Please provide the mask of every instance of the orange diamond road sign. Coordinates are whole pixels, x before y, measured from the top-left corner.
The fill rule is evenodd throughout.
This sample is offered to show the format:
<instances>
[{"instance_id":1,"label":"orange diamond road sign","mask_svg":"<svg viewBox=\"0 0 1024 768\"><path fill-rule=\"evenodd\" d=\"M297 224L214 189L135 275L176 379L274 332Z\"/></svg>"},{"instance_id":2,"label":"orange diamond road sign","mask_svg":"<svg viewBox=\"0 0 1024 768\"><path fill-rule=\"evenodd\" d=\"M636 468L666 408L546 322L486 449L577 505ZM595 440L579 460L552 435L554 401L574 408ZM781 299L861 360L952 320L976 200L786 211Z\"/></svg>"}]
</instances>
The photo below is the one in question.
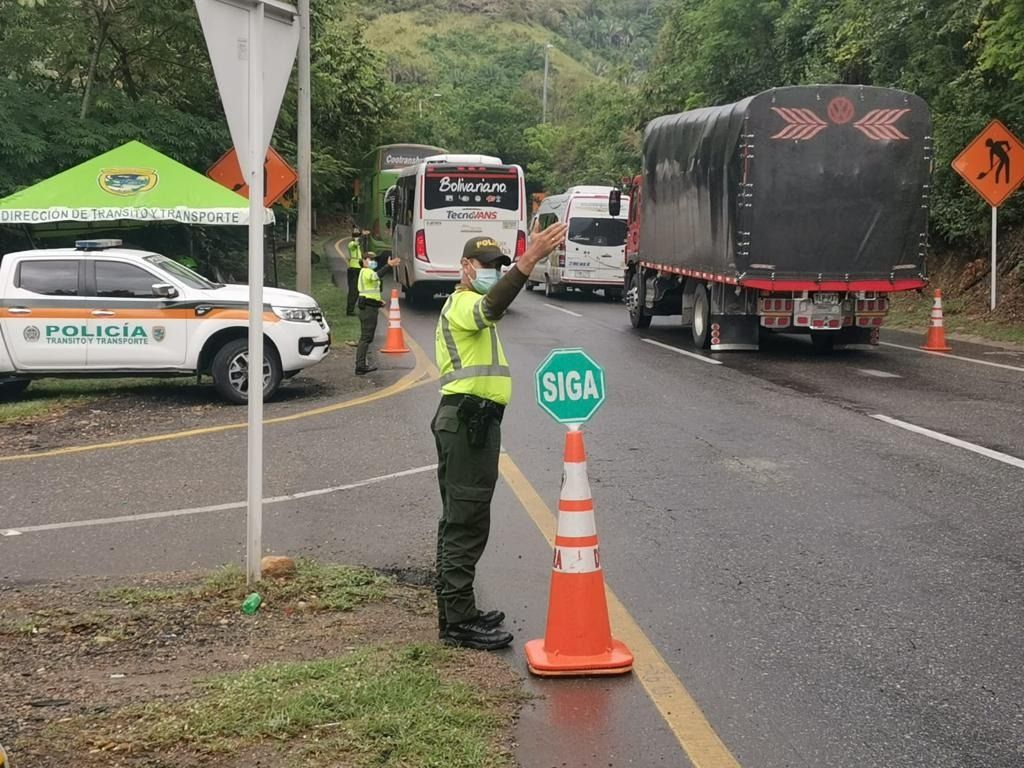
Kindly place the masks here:
<instances>
[{"instance_id":1,"label":"orange diamond road sign","mask_svg":"<svg viewBox=\"0 0 1024 768\"><path fill-rule=\"evenodd\" d=\"M952 166L992 207L999 207L1024 181L1024 145L998 120L994 120L952 161Z\"/></svg>"},{"instance_id":2,"label":"orange diamond road sign","mask_svg":"<svg viewBox=\"0 0 1024 768\"><path fill-rule=\"evenodd\" d=\"M264 206L269 207L279 201L297 182L297 172L271 147L268 151L264 165ZM235 149L229 149L207 172L207 176L233 191L237 192L243 196L248 197L248 187L243 178Z\"/></svg>"}]
</instances>

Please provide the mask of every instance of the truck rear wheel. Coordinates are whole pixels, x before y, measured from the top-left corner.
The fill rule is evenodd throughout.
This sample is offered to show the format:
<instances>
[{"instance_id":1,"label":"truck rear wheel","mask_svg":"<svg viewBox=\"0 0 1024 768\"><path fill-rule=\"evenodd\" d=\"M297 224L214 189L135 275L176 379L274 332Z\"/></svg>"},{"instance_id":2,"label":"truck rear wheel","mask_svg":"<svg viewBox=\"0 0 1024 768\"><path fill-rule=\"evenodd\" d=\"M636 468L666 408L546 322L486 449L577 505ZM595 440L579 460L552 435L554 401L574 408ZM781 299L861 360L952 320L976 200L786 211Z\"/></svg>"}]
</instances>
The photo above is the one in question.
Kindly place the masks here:
<instances>
[{"instance_id":1,"label":"truck rear wheel","mask_svg":"<svg viewBox=\"0 0 1024 768\"><path fill-rule=\"evenodd\" d=\"M706 287L702 284L697 284L694 293L694 311L693 322L691 327L694 346L699 349L708 349L710 345L710 305Z\"/></svg>"},{"instance_id":2,"label":"truck rear wheel","mask_svg":"<svg viewBox=\"0 0 1024 768\"><path fill-rule=\"evenodd\" d=\"M629 286L625 295L625 302L632 327L638 329L645 329L649 327L653 318L643 312L643 298L641 294L641 279L639 270L630 275Z\"/></svg>"},{"instance_id":3,"label":"truck rear wheel","mask_svg":"<svg viewBox=\"0 0 1024 768\"><path fill-rule=\"evenodd\" d=\"M235 339L223 345L214 356L211 368L211 373L216 390L226 400L235 404L244 404L248 402L249 376L248 339ZM269 400L276 392L280 385L282 378L281 365L274 350L265 347L263 359L263 394L265 400Z\"/></svg>"}]
</instances>

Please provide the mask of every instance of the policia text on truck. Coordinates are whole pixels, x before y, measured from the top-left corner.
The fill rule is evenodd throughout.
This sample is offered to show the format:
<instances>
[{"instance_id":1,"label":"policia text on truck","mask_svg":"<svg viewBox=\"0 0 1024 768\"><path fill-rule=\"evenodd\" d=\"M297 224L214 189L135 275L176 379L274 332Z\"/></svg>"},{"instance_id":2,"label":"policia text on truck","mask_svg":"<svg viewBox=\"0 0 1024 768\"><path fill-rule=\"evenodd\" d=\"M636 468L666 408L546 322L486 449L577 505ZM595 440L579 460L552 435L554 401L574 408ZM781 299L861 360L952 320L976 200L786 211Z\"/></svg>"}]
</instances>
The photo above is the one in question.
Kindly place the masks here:
<instances>
[{"instance_id":1,"label":"policia text on truck","mask_svg":"<svg viewBox=\"0 0 1024 768\"><path fill-rule=\"evenodd\" d=\"M248 399L248 287L215 283L161 254L124 249L118 240L79 241L76 248L36 250L6 254L0 261L0 395L13 396L25 389L32 378L87 376L156 376L209 373L219 394L230 402L243 403ZM330 345L329 327L313 298L293 291L265 288L264 316L266 343L262 371L265 397L271 397L281 381L322 360Z\"/></svg>"},{"instance_id":2,"label":"policia text on truck","mask_svg":"<svg viewBox=\"0 0 1024 768\"><path fill-rule=\"evenodd\" d=\"M541 233L535 228L531 244L504 277L499 278L501 266L511 264L497 241L489 237L474 237L465 244L461 261L461 282L443 307L436 331L436 358L442 384L441 401L432 424L438 456L438 476L442 506L437 539L436 585L441 639L448 644L490 650L508 646L513 635L498 628L506 616L500 610L481 612L476 604L473 585L476 565L486 546L490 525L490 505L497 479L501 439L500 424L511 395L511 372L495 326L526 282L534 266L547 256L564 237L568 227L558 223Z\"/></svg>"}]
</instances>

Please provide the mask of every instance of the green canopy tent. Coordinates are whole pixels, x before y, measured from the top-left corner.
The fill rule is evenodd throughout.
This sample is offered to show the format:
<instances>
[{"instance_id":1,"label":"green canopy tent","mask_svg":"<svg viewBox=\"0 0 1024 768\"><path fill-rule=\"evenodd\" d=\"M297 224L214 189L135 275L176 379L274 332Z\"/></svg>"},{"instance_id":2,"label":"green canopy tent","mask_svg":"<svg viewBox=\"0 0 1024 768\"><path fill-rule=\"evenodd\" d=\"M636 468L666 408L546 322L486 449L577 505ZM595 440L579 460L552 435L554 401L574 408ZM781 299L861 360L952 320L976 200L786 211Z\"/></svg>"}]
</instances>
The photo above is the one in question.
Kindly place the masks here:
<instances>
[{"instance_id":1,"label":"green canopy tent","mask_svg":"<svg viewBox=\"0 0 1024 768\"><path fill-rule=\"evenodd\" d=\"M0 200L0 226L53 228L61 222L77 222L108 228L126 220L142 223L172 222L197 225L247 225L249 220L248 199L137 141L133 141ZM272 209L264 209L264 224L274 223L274 215Z\"/></svg>"}]
</instances>

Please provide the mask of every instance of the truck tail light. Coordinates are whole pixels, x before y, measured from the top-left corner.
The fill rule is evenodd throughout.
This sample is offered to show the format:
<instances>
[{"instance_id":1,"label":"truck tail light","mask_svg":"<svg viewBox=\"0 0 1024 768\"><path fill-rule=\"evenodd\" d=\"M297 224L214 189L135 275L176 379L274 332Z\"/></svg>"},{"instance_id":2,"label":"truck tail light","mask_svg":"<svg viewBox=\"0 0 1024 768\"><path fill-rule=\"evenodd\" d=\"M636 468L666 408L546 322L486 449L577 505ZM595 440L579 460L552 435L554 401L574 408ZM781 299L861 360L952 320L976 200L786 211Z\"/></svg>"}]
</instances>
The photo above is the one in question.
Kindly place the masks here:
<instances>
[{"instance_id":1,"label":"truck tail light","mask_svg":"<svg viewBox=\"0 0 1024 768\"><path fill-rule=\"evenodd\" d=\"M517 234L517 238L515 250L515 259L519 258L525 253L526 247L526 236L524 232L520 230Z\"/></svg>"},{"instance_id":2,"label":"truck tail light","mask_svg":"<svg viewBox=\"0 0 1024 768\"><path fill-rule=\"evenodd\" d=\"M416 259L426 262L429 262L426 245L425 235L425 231L421 229L416 232L415 237L414 255Z\"/></svg>"},{"instance_id":3,"label":"truck tail light","mask_svg":"<svg viewBox=\"0 0 1024 768\"><path fill-rule=\"evenodd\" d=\"M558 264L559 268L564 268L566 261L566 251L567 249L565 241L560 245L560 249L558 252Z\"/></svg>"}]
</instances>

